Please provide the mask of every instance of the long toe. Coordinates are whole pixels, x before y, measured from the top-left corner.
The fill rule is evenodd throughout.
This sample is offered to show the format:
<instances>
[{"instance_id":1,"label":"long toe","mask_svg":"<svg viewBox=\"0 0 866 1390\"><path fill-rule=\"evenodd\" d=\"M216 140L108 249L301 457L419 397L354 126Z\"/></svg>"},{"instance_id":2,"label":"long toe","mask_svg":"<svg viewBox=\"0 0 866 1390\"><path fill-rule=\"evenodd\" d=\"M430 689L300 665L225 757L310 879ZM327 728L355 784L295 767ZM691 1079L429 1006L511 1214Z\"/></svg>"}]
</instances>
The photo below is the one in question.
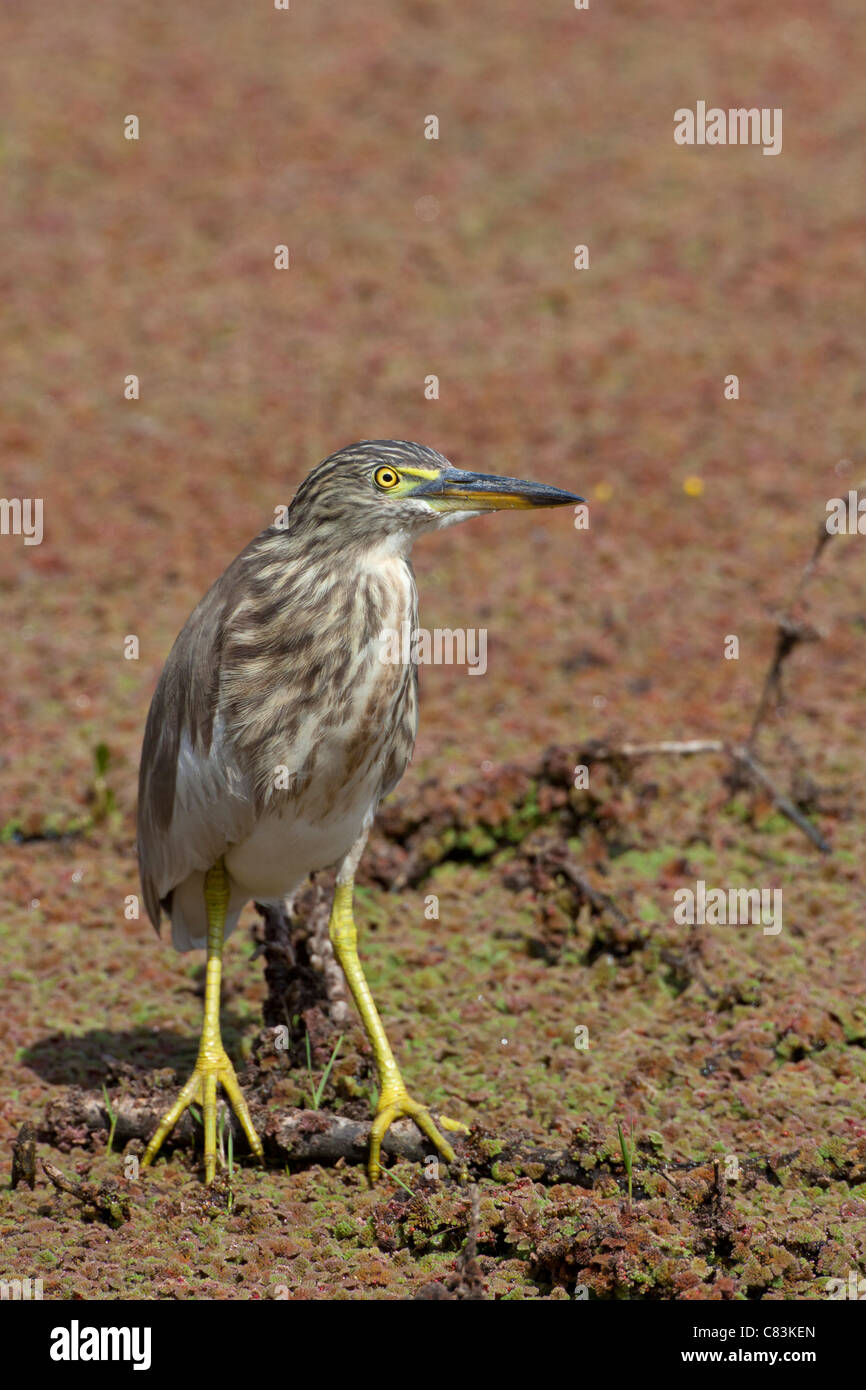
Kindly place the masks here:
<instances>
[{"instance_id":1,"label":"long toe","mask_svg":"<svg viewBox=\"0 0 866 1390\"><path fill-rule=\"evenodd\" d=\"M213 1182L216 1172L217 1088L222 1086L256 1157L262 1162L264 1155L261 1141L255 1129L232 1063L225 1051L221 1049L207 1054L200 1054L194 1070L172 1107L165 1113L147 1147L142 1162L143 1167L151 1166L164 1140L174 1127L186 1109L195 1102L201 1103L205 1140L205 1178L208 1183Z\"/></svg>"},{"instance_id":2,"label":"long toe","mask_svg":"<svg viewBox=\"0 0 866 1390\"><path fill-rule=\"evenodd\" d=\"M413 1100L407 1092L403 1091L395 1094L382 1093L371 1129L368 1174L371 1183L375 1183L381 1173L381 1146L388 1129L395 1120L404 1117L411 1118L449 1165L456 1165L457 1158L453 1148L438 1130L427 1107ZM467 1127L460 1122L440 1116L442 1126L454 1132L469 1133Z\"/></svg>"}]
</instances>

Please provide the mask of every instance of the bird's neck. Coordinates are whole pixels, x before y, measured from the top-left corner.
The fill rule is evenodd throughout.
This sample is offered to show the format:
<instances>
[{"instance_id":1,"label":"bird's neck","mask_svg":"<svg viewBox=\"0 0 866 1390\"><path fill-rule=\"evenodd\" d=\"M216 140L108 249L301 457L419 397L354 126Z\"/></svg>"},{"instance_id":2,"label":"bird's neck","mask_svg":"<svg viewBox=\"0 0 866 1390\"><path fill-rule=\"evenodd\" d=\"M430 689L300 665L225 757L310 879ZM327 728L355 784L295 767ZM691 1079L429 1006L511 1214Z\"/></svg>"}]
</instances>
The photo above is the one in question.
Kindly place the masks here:
<instances>
[{"instance_id":1,"label":"bird's neck","mask_svg":"<svg viewBox=\"0 0 866 1390\"><path fill-rule=\"evenodd\" d=\"M390 540L367 550L358 555L355 565L355 585L356 603L364 602L368 594L375 593L379 611L383 618L397 626L405 620L417 624L417 589L411 564L408 558L408 545L404 548L391 543Z\"/></svg>"},{"instance_id":2,"label":"bird's neck","mask_svg":"<svg viewBox=\"0 0 866 1390\"><path fill-rule=\"evenodd\" d=\"M359 552L359 557L364 568L373 568L382 563L389 563L396 559L408 560L415 536L410 530L400 530L380 538Z\"/></svg>"}]
</instances>

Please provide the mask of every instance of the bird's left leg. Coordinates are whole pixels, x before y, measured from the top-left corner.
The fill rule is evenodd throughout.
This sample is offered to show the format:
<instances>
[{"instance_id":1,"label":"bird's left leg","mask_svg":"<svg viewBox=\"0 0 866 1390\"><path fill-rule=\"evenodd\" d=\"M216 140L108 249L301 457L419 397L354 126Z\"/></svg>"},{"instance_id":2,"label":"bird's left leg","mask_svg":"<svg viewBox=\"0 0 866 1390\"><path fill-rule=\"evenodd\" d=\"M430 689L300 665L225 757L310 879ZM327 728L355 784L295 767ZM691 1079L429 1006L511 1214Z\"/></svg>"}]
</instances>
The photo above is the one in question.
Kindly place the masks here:
<instances>
[{"instance_id":1,"label":"bird's left leg","mask_svg":"<svg viewBox=\"0 0 866 1390\"><path fill-rule=\"evenodd\" d=\"M231 1061L223 1046L220 1027L220 995L223 939L229 895L229 881L222 857L205 877L205 896L208 926L204 1015L198 1057L194 1070L175 1103L162 1119L148 1145L141 1166L149 1166L166 1136L193 1101L201 1103L205 1142L205 1177L208 1184L214 1180L216 1167L216 1099L218 1083L225 1090L253 1151L259 1159L263 1159L262 1144L255 1130Z\"/></svg>"},{"instance_id":2,"label":"bird's left leg","mask_svg":"<svg viewBox=\"0 0 866 1390\"><path fill-rule=\"evenodd\" d=\"M370 1181L375 1182L381 1171L380 1153L383 1139L393 1121L403 1116L411 1117L449 1164L457 1162L454 1150L437 1129L427 1107L412 1099L403 1080L362 968L357 950L357 933L352 910L354 873L363 845L363 839L340 866L329 924L329 932L336 956L343 970L373 1050L379 1076L379 1095L376 1114L371 1130L368 1170ZM464 1124L439 1115L443 1128L464 1133L470 1132Z\"/></svg>"}]
</instances>

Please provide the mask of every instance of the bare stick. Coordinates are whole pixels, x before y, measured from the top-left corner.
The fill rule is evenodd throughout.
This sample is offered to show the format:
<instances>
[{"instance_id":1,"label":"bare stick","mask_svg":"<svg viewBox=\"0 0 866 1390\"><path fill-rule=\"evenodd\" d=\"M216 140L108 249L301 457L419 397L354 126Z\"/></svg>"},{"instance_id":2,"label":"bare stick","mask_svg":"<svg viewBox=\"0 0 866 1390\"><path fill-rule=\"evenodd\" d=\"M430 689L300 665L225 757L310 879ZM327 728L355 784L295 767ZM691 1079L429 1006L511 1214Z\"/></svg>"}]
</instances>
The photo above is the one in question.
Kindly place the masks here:
<instances>
[{"instance_id":1,"label":"bare stick","mask_svg":"<svg viewBox=\"0 0 866 1390\"><path fill-rule=\"evenodd\" d=\"M819 524L812 553L802 570L788 606L778 618L776 643L772 659L764 683L746 743L748 749L753 750L759 731L770 707L771 697L780 695L782 667L791 653L800 642L818 640L819 635L815 629L797 620L794 615L806 587L816 570L823 551L835 533L828 532L825 519ZM859 496L866 488L866 483L861 483L855 490Z\"/></svg>"},{"instance_id":2,"label":"bare stick","mask_svg":"<svg viewBox=\"0 0 866 1390\"><path fill-rule=\"evenodd\" d=\"M795 824L822 853L829 854L831 850L831 845L791 800L778 790L767 772L747 747L739 747L731 750L731 755L738 764L747 770L751 777L768 791L773 801L774 807Z\"/></svg>"},{"instance_id":3,"label":"bare stick","mask_svg":"<svg viewBox=\"0 0 866 1390\"><path fill-rule=\"evenodd\" d=\"M128 1196L111 1180L95 1185L79 1179L69 1179L58 1167L44 1159L41 1166L56 1190L72 1197L81 1204L83 1217L90 1220L98 1220L117 1228L130 1218L130 1205Z\"/></svg>"},{"instance_id":4,"label":"bare stick","mask_svg":"<svg viewBox=\"0 0 866 1390\"><path fill-rule=\"evenodd\" d=\"M585 1156L577 1142L565 1143L557 1134L554 1148L518 1131L498 1135L494 1147L487 1132L474 1127L469 1136L450 1136L459 1155L475 1178L487 1177L505 1183L524 1176L542 1184L569 1183L592 1190L601 1175L613 1174L609 1164L599 1164L592 1143ZM291 1109L277 1115L252 1105L253 1119L262 1135L267 1166L274 1168L300 1168L313 1164L332 1166L337 1162L360 1167L366 1164L370 1124L327 1112ZM102 1146L108 1117L102 1094L74 1089L65 1097L49 1103L38 1132L39 1142L68 1143L71 1125L83 1141ZM119 1147L132 1139L142 1142L148 1138L164 1111L164 1090L153 1088L140 1097L117 1095L111 1098L112 1111L117 1117L116 1139ZM382 1145L385 1152L420 1164L430 1158L430 1143L408 1119L393 1123ZM633 1169L637 1180L645 1187L648 1178L659 1172L680 1191L692 1172L706 1167L706 1159L683 1162L670 1161L663 1169L652 1165ZM798 1149L781 1156L746 1158L741 1165L744 1183L750 1187L798 1157ZM195 1153L203 1148L201 1127L180 1123L166 1140L165 1149ZM94 1186L66 1176L52 1164L43 1164L54 1185L85 1203L94 1204ZM119 1203L128 1211L124 1189L109 1180L95 1190L102 1220L110 1218ZM845 1181L855 1181L856 1156L844 1165ZM235 1156L244 1143L237 1126ZM158 1180L160 1169L157 1165L150 1180ZM439 1174L444 1177L447 1169L443 1163Z\"/></svg>"},{"instance_id":5,"label":"bare stick","mask_svg":"<svg viewBox=\"0 0 866 1390\"><path fill-rule=\"evenodd\" d=\"M612 760L618 758L639 758L656 755L689 756L711 753L725 753L729 748L724 741L716 739L695 739L684 741L663 741L641 744L629 743L593 750L592 757L597 761Z\"/></svg>"}]
</instances>

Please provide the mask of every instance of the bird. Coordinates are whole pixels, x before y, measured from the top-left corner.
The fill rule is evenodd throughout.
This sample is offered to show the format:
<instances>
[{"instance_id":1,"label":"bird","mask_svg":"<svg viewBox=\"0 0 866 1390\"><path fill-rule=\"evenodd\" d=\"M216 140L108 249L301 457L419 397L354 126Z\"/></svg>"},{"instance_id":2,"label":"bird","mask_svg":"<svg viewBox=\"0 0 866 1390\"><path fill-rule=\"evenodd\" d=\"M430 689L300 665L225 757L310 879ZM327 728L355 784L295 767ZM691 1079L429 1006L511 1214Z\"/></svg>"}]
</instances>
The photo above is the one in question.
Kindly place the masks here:
<instances>
[{"instance_id":1,"label":"bird","mask_svg":"<svg viewBox=\"0 0 866 1390\"><path fill-rule=\"evenodd\" d=\"M223 950L246 904L283 905L312 872L337 866L328 933L374 1054L379 1086L366 1166L371 1184L380 1176L382 1141L394 1120L409 1116L450 1166L456 1163L454 1149L424 1105L409 1094L359 960L353 905L354 877L379 803L400 781L412 757L418 723L417 662L383 660L383 634L418 629L418 597L409 553L417 537L494 510L558 507L584 502L569 491L516 478L460 470L433 448L402 440L363 440L331 454L304 478L284 514L248 543L196 606L171 648L149 706L140 761L137 840L140 876L146 910L158 934L163 910L170 917L172 945L182 952L206 949L204 1010L197 1061L176 1101L161 1118L142 1158L150 1167L167 1135L191 1103L202 1106L205 1183L215 1180L217 1093L222 1086L254 1155L263 1162L263 1147L220 1033L220 993ZM440 1115L445 1132L468 1132L465 1125Z\"/></svg>"}]
</instances>

